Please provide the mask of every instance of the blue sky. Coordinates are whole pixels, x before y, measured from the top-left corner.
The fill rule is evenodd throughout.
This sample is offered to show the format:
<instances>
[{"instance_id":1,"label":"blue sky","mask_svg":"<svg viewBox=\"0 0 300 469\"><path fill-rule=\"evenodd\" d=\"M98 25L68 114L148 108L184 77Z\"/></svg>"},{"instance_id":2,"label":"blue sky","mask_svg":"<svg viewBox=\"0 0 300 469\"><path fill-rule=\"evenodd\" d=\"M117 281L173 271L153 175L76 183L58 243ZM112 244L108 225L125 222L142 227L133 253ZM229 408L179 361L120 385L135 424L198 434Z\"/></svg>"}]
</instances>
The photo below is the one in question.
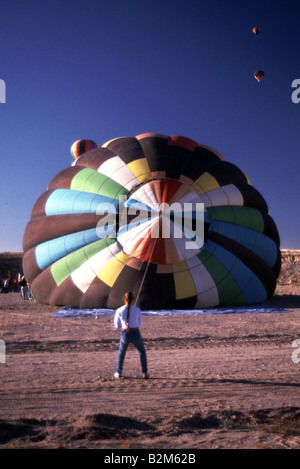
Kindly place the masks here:
<instances>
[{"instance_id":1,"label":"blue sky","mask_svg":"<svg viewBox=\"0 0 300 469\"><path fill-rule=\"evenodd\" d=\"M148 132L185 136L216 149L245 172L253 185L265 198L279 231L282 248L300 249L299 175L300 171L300 105L291 101L293 79L300 79L300 14L293 1L255 0L148 0L2 0L0 23L0 78L6 82L6 103L0 103L1 182L0 187L0 251L21 251L23 234L34 203L57 173L71 164L70 146L76 139L89 138L101 145L114 137L136 135ZM266 73L260 84L252 76L258 68ZM257 37L252 34L252 26L261 26L261 33Z\"/></svg>"}]
</instances>

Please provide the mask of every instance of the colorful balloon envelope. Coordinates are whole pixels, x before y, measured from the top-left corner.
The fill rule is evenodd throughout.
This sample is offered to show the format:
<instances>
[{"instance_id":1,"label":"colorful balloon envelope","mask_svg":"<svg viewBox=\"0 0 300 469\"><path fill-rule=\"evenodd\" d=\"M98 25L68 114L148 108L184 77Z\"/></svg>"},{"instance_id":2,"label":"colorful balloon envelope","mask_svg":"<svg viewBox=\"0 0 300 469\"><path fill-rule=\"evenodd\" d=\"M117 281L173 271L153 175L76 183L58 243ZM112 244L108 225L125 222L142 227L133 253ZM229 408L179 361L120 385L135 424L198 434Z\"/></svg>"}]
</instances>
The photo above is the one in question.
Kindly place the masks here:
<instances>
[{"instance_id":1,"label":"colorful balloon envelope","mask_svg":"<svg viewBox=\"0 0 300 469\"><path fill-rule=\"evenodd\" d=\"M75 160L82 154L92 149L98 148L98 144L95 142L91 140L87 139L82 139L74 142L71 147L71 153Z\"/></svg>"},{"instance_id":2,"label":"colorful balloon envelope","mask_svg":"<svg viewBox=\"0 0 300 469\"><path fill-rule=\"evenodd\" d=\"M260 27L253 27L252 31L254 35L259 35L260 31L261 31Z\"/></svg>"},{"instance_id":3,"label":"colorful balloon envelope","mask_svg":"<svg viewBox=\"0 0 300 469\"><path fill-rule=\"evenodd\" d=\"M144 309L181 309L254 304L264 302L273 295L280 269L279 235L264 198L250 183L243 171L223 158L217 151L184 137L150 134L116 138L97 148L82 154L73 165L60 172L50 183L47 189L36 202L24 234L23 245L24 250L23 267L25 275L31 285L33 295L37 301L46 304L85 308L115 308L122 305L125 291L133 291L138 305Z\"/></svg>"},{"instance_id":4,"label":"colorful balloon envelope","mask_svg":"<svg viewBox=\"0 0 300 469\"><path fill-rule=\"evenodd\" d=\"M256 71L254 74L254 78L259 82L261 81L264 76L264 72L260 70Z\"/></svg>"}]
</instances>

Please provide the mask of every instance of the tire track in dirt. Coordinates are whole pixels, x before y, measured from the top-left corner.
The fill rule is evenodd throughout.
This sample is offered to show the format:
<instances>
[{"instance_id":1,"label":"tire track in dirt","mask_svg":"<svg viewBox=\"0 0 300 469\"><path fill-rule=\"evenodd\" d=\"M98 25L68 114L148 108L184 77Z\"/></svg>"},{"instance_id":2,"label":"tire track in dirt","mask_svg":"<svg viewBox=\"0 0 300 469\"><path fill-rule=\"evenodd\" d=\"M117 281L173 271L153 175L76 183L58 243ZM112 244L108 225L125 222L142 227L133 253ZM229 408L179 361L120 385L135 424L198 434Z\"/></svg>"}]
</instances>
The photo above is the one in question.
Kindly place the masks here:
<instances>
[{"instance_id":1,"label":"tire track in dirt","mask_svg":"<svg viewBox=\"0 0 300 469\"><path fill-rule=\"evenodd\" d=\"M221 337L205 336L197 338L185 338L167 337L169 338L160 337L152 339L143 339L147 349L152 350L179 349L215 347L217 345L226 345L231 346L242 344L253 345L267 344L271 343L277 345L291 343L298 338L298 334L287 334L285 335L280 334L276 335L251 335L240 337L235 336L227 337ZM79 352L112 351L118 349L119 339L103 339L101 340L83 340L79 341L73 340L49 341L40 341L36 340L16 342L6 341L7 353L12 354L17 354L49 352Z\"/></svg>"},{"instance_id":2,"label":"tire track in dirt","mask_svg":"<svg viewBox=\"0 0 300 469\"><path fill-rule=\"evenodd\" d=\"M276 383L276 393L274 398L274 382L268 382L255 380L213 379L168 379L156 378L150 379L145 382L140 379L128 378L116 381L107 379L103 382L90 384L88 389L81 386L68 387L38 392L36 388L27 392L4 394L0 395L1 418L12 417L12 409L16 409L17 415L35 416L47 413L49 417L56 414L70 416L74 415L74 409L78 412L88 408L91 413L103 411L120 415L135 415L141 412L145 415L155 415L158 410L160 415L171 410L176 413L176 402L180 401L181 413L183 408L191 410L207 405L214 407L228 403L235 397L235 404L242 408L251 405L251 401L257 401L257 394L261 395L260 406L271 406L270 393L273 397L273 405L284 405L287 388L289 386L289 405L297 405L298 400L300 383Z\"/></svg>"}]
</instances>

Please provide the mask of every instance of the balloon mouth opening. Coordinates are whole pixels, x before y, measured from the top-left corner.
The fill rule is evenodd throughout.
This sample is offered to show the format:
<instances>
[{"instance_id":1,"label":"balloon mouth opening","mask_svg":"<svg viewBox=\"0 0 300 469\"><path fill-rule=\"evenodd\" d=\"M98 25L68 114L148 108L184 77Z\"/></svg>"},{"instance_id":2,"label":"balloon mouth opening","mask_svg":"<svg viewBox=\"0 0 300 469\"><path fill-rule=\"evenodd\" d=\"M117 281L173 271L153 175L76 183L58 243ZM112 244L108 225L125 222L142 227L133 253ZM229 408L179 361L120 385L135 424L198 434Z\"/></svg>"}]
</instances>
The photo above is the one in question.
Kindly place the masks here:
<instances>
[{"instance_id":1,"label":"balloon mouth opening","mask_svg":"<svg viewBox=\"0 0 300 469\"><path fill-rule=\"evenodd\" d=\"M200 197L190 186L177 180L164 178L153 180L142 185L132 192L120 203L117 224L117 240L122 247L125 254L145 262L160 264L172 264L190 259L201 252L209 236L209 223L208 216Z\"/></svg>"}]
</instances>

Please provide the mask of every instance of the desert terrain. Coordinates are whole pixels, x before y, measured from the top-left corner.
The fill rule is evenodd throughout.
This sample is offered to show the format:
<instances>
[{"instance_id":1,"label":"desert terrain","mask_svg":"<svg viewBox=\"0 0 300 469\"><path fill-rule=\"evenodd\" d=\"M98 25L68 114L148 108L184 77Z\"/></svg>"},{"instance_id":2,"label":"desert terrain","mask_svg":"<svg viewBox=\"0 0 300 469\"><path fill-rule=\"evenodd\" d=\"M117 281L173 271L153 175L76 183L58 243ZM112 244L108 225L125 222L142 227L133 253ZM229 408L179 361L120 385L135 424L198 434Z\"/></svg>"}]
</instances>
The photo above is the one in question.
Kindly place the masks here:
<instances>
[{"instance_id":1,"label":"desert terrain","mask_svg":"<svg viewBox=\"0 0 300 469\"><path fill-rule=\"evenodd\" d=\"M138 354L134 348L129 348L125 360L123 380L113 379L118 351L119 332L114 329L111 317L81 317L59 318L53 316L60 308L41 305L32 300L22 301L19 291L0 295L0 338L5 344L5 362L0 363L0 449L46 448L129 449L245 449L300 449L300 288L291 273L279 282L274 297L263 306L275 308L273 312L248 314L244 313L197 315L144 316L141 330L147 351L150 379L142 380Z\"/></svg>"}]
</instances>

